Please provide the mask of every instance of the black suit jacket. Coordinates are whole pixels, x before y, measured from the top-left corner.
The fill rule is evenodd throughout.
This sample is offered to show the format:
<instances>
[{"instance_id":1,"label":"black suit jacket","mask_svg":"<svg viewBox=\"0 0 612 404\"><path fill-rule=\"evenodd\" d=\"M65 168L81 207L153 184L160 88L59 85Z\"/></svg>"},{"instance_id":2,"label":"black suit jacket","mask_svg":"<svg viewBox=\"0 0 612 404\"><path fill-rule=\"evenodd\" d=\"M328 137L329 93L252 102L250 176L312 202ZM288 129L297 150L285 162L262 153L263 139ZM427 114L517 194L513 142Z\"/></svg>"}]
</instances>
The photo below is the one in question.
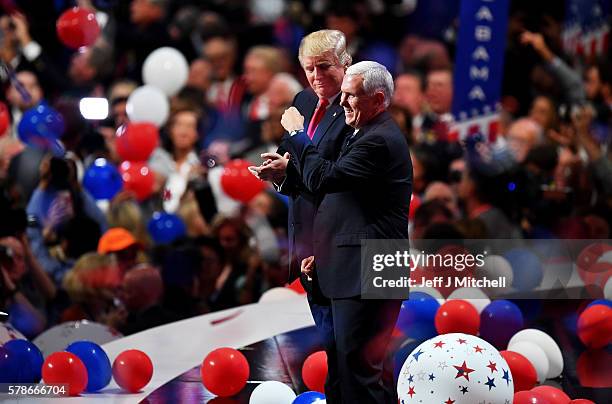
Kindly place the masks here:
<instances>
[{"instance_id":1,"label":"black suit jacket","mask_svg":"<svg viewBox=\"0 0 612 404\"><path fill-rule=\"evenodd\" d=\"M408 214L412 185L412 165L406 140L398 127L386 111L377 116L354 136L349 136L343 145L337 160L326 158L315 148L304 131L292 137L286 136L283 145L297 162L297 166L307 190L315 194L324 194L316 209L313 231L313 242L316 270L322 292L326 297L335 298L353 297L361 294L360 258L361 252L361 239L408 239Z\"/></svg>"},{"instance_id":2,"label":"black suit jacket","mask_svg":"<svg viewBox=\"0 0 612 404\"><path fill-rule=\"evenodd\" d=\"M305 187L292 158L292 164L288 165L286 178L280 189L281 193L289 196L289 233L290 253L298 259L299 264L303 258L313 255L312 240L312 231L315 213L315 207L322 197L311 192ZM312 140L313 147L318 151L323 158L331 160L336 159L347 134L352 133L352 129L345 123L344 109L339 105L340 96L338 95L334 101L328 108L315 133ZM304 117L304 124L306 128L313 115L319 99L312 89L306 89L296 95L293 104ZM278 150L278 154L284 154L287 150L281 145ZM305 287L310 291L309 285L303 282Z\"/></svg>"}]
</instances>

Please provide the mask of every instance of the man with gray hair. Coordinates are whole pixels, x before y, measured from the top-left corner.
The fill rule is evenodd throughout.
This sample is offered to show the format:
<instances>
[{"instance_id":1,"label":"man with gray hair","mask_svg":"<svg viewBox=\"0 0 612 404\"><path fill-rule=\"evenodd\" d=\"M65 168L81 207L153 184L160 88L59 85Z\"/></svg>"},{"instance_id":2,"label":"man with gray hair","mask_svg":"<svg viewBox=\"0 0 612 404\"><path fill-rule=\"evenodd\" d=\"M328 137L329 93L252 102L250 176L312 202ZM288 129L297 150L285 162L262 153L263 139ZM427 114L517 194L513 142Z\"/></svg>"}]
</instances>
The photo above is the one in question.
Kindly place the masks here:
<instances>
[{"instance_id":1,"label":"man with gray hair","mask_svg":"<svg viewBox=\"0 0 612 404\"><path fill-rule=\"evenodd\" d=\"M346 124L352 127L352 133L343 143L338 157L334 159L326 158L319 153L304 129L304 118L295 107L288 108L280 121L291 136L287 136L281 145L288 153L305 187L317 197L313 231L313 255L302 260L302 272L308 276L317 275L322 293L331 300L331 312L339 377L340 399L327 400L331 403L362 403L393 404L398 402L392 371L385 364L390 336L395 325L401 304L400 300L378 299L362 299L361 266L361 241L368 239L408 239L408 213L412 184L412 167L407 143L401 131L386 110L392 98L393 80L386 68L377 62L359 62L347 69L341 87L342 92L340 103L344 110ZM264 154L265 163L256 169L260 176L265 177L269 166L273 166L279 156L272 154Z\"/></svg>"}]
</instances>

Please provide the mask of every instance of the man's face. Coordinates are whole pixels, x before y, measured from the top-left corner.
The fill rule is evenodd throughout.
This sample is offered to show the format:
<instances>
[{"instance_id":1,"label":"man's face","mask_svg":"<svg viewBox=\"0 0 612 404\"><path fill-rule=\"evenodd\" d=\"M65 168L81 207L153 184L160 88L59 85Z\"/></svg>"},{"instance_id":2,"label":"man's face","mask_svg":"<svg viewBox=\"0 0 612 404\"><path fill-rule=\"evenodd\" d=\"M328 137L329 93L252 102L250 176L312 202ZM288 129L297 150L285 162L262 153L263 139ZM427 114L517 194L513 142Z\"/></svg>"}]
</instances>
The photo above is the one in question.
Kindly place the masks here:
<instances>
[{"instance_id":1,"label":"man's face","mask_svg":"<svg viewBox=\"0 0 612 404\"><path fill-rule=\"evenodd\" d=\"M30 96L30 102L25 102L21 95L13 85L10 86L7 92L7 98L10 103L23 111L32 107L38 103L43 98L43 93L36 77L33 73L27 71L23 71L16 74L18 82L23 86Z\"/></svg>"},{"instance_id":2,"label":"man's face","mask_svg":"<svg viewBox=\"0 0 612 404\"><path fill-rule=\"evenodd\" d=\"M89 50L83 50L75 53L71 60L69 68L69 77L77 84L82 84L92 80L95 78L96 71L89 63Z\"/></svg>"},{"instance_id":3,"label":"man's face","mask_svg":"<svg viewBox=\"0 0 612 404\"><path fill-rule=\"evenodd\" d=\"M453 92L452 83L452 78L450 72L446 71L434 71L428 75L426 94L427 99L433 112L437 114L442 114L450 112L452 103Z\"/></svg>"},{"instance_id":4,"label":"man's face","mask_svg":"<svg viewBox=\"0 0 612 404\"><path fill-rule=\"evenodd\" d=\"M343 81L341 87L342 93L340 105L344 108L346 123L350 126L357 129L365 125L380 112L382 106L382 102L381 98L382 94L378 93L371 95L366 95L363 86L363 77L356 75L346 76Z\"/></svg>"},{"instance_id":5,"label":"man's face","mask_svg":"<svg viewBox=\"0 0 612 404\"><path fill-rule=\"evenodd\" d=\"M269 69L261 58L253 55L246 57L244 64L244 76L247 87L251 94L260 95L266 91L275 73Z\"/></svg>"},{"instance_id":6,"label":"man's face","mask_svg":"<svg viewBox=\"0 0 612 404\"><path fill-rule=\"evenodd\" d=\"M211 82L212 70L212 66L210 62L202 59L196 59L191 63L188 76L187 85L197 88L205 92L209 89Z\"/></svg>"},{"instance_id":7,"label":"man's face","mask_svg":"<svg viewBox=\"0 0 612 404\"><path fill-rule=\"evenodd\" d=\"M302 61L305 74L311 87L320 98L329 98L341 91L341 87L345 72L345 67L341 65L337 57L333 51L328 51L319 56L304 56Z\"/></svg>"},{"instance_id":8,"label":"man's face","mask_svg":"<svg viewBox=\"0 0 612 404\"><path fill-rule=\"evenodd\" d=\"M213 78L216 80L222 81L228 78L232 74L232 70L235 62L235 52L230 42L220 38L212 38L205 43L203 47L203 56L211 63Z\"/></svg>"},{"instance_id":9,"label":"man's face","mask_svg":"<svg viewBox=\"0 0 612 404\"><path fill-rule=\"evenodd\" d=\"M393 104L409 111L413 117L421 113L424 99L424 97L418 77L410 75L400 75L395 82L395 90L393 98Z\"/></svg>"}]
</instances>

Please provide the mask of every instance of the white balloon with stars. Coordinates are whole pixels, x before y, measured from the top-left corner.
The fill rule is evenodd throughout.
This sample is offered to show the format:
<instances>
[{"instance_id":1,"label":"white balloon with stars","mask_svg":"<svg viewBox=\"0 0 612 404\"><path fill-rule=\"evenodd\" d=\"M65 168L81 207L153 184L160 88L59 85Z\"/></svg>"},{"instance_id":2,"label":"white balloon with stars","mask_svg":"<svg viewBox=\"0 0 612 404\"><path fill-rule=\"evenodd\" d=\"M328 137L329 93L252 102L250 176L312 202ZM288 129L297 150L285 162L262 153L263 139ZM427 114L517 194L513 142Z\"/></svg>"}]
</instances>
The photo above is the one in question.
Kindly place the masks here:
<instances>
[{"instance_id":1,"label":"white balloon with stars","mask_svg":"<svg viewBox=\"0 0 612 404\"><path fill-rule=\"evenodd\" d=\"M513 400L514 388L511 374L507 363L500 354L498 350L487 342L475 336L459 333L452 333L437 336L420 344L407 358L402 367L398 381L398 394L401 404L417 403L432 404L511 404Z\"/></svg>"}]
</instances>

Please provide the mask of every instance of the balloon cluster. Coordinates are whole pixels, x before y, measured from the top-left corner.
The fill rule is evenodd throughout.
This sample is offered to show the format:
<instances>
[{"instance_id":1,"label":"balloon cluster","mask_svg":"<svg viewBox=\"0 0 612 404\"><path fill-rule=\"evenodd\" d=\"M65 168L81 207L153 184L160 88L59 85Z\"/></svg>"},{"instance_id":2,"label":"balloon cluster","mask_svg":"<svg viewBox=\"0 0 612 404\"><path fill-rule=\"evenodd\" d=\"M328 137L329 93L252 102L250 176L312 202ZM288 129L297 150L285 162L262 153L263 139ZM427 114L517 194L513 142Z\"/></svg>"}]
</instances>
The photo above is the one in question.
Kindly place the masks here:
<instances>
[{"instance_id":1,"label":"balloon cluster","mask_svg":"<svg viewBox=\"0 0 612 404\"><path fill-rule=\"evenodd\" d=\"M258 385L250 395L249 404L304 404L325 403L325 397L323 393L323 386L327 371L326 357L324 353L318 352L313 354L305 361L302 374L307 387L314 391L308 391L297 396L291 388L283 383L276 381L265 381ZM200 368L202 383L210 392L220 397L229 397L238 394L246 385L250 372L249 364L243 353L233 348L223 347L211 351L204 359Z\"/></svg>"},{"instance_id":2,"label":"balloon cluster","mask_svg":"<svg viewBox=\"0 0 612 404\"><path fill-rule=\"evenodd\" d=\"M83 392L96 392L106 387L110 382L112 376L120 387L130 392L140 391L151 379L153 371L152 362L144 352L137 350L127 350L118 355L112 365L106 352L96 343L89 341L77 341L70 344L62 351L54 352L44 359L40 350L35 344L23 339L17 339L6 342L0 349L0 383L38 383L42 379L47 384L66 384L68 388L67 394L73 396L79 395Z\"/></svg>"}]
</instances>

